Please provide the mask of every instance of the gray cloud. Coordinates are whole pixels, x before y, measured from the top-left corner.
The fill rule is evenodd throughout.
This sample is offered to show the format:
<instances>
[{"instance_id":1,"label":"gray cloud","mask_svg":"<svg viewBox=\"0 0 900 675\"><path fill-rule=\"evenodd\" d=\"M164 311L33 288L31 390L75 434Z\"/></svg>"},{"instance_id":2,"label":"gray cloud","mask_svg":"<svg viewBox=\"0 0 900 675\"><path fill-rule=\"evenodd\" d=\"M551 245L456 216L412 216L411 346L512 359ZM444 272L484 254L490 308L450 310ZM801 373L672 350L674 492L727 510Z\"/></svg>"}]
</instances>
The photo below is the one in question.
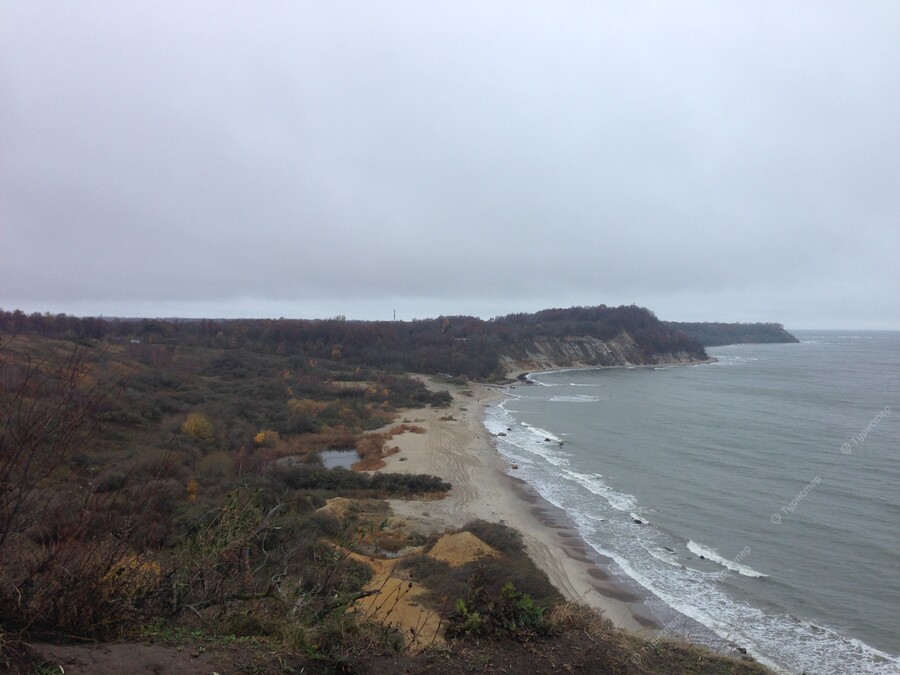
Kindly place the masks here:
<instances>
[{"instance_id":1,"label":"gray cloud","mask_svg":"<svg viewBox=\"0 0 900 675\"><path fill-rule=\"evenodd\" d=\"M895 3L598 3L229 3L5 3L0 13L0 307L107 315L320 316L388 317L395 307L404 318L455 313L494 314L576 304L641 303L672 319L780 320L791 326L899 327L900 177L900 12Z\"/></svg>"}]
</instances>

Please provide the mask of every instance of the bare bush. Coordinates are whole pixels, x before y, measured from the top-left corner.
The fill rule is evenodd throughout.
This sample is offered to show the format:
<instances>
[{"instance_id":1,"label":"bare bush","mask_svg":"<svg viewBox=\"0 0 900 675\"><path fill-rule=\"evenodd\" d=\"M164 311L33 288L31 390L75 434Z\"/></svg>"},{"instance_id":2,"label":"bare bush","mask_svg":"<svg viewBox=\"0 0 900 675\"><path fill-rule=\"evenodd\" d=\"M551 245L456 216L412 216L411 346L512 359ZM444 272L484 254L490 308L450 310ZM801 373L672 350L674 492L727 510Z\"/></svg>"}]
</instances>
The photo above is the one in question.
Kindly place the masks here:
<instances>
[{"instance_id":1,"label":"bare bush","mask_svg":"<svg viewBox=\"0 0 900 675\"><path fill-rule=\"evenodd\" d=\"M102 492L85 477L80 477L74 461L97 440L98 419L106 408L114 383L96 374L96 355L77 347L68 357L57 353L42 361L27 360L24 365L14 365L8 355L0 354L0 560L0 625L5 631L92 636L106 633L120 623L153 590L155 575L129 548L130 535L139 528L140 510L124 507L115 491ZM150 494L141 495L147 504Z\"/></svg>"}]
</instances>

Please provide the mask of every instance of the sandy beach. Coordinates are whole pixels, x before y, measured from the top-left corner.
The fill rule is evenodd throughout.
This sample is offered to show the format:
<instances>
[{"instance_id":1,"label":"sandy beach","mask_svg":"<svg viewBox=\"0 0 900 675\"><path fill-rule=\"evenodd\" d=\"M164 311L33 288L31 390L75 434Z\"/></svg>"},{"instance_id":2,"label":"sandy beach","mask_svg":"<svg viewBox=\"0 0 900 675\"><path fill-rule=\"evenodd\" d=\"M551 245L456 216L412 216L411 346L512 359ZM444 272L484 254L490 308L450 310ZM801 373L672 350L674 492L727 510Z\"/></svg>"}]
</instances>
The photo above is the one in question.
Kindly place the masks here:
<instances>
[{"instance_id":1,"label":"sandy beach","mask_svg":"<svg viewBox=\"0 0 900 675\"><path fill-rule=\"evenodd\" d=\"M387 458L384 471L435 474L453 485L450 495L442 499L428 502L392 500L391 505L397 515L408 519L410 526L426 534L460 527L474 519L504 523L521 532L529 555L567 599L580 602L598 610L618 627L645 636L656 636L660 628L637 592L609 573L607 561L585 545L564 512L544 500L525 483L514 477L515 469L507 465L496 449L492 438L483 425L485 406L495 405L505 398L501 389L475 383L466 388L426 382L430 387L451 390L453 401L449 408L409 410L399 417L399 421L412 422L426 430L425 434L405 433L389 441L401 451Z\"/></svg>"}]
</instances>

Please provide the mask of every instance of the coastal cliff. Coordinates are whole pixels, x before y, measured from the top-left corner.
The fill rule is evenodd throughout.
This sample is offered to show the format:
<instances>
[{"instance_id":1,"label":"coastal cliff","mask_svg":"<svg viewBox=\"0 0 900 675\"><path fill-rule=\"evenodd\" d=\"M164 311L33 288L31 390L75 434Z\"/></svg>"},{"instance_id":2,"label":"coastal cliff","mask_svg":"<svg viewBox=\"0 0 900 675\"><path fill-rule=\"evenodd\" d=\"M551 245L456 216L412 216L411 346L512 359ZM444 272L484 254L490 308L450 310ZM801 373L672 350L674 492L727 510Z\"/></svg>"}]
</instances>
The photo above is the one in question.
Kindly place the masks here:
<instances>
[{"instance_id":1,"label":"coastal cliff","mask_svg":"<svg viewBox=\"0 0 900 675\"><path fill-rule=\"evenodd\" d=\"M612 339L604 340L592 336L538 337L504 346L499 356L501 363L508 372L540 370L575 367L597 367L695 363L705 362L706 356L684 350L674 351L647 351L626 331Z\"/></svg>"}]
</instances>

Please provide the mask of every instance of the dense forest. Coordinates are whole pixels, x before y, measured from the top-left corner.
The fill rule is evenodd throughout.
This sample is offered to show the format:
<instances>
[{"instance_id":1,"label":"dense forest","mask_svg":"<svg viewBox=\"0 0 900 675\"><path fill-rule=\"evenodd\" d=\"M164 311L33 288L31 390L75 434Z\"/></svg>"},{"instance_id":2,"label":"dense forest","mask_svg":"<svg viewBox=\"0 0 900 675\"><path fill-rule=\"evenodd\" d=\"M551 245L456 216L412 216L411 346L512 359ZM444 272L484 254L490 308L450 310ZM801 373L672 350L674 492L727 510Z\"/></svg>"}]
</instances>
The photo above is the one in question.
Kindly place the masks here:
<instances>
[{"instance_id":1,"label":"dense forest","mask_svg":"<svg viewBox=\"0 0 900 675\"><path fill-rule=\"evenodd\" d=\"M682 322L665 322L666 326L674 330L679 331L696 340L705 347L749 343L795 343L800 341L785 329L781 323L756 323Z\"/></svg>"},{"instance_id":2,"label":"dense forest","mask_svg":"<svg viewBox=\"0 0 900 675\"><path fill-rule=\"evenodd\" d=\"M589 336L607 341L627 331L646 355L683 351L701 358L706 357L700 342L661 321L649 310L635 306L609 307L602 305L514 314L487 320L469 316L453 316L403 322L352 321L341 318L322 320L264 319L214 320L210 319L126 319L104 318L0 311L0 334L32 333L46 337L86 343L101 342L128 344L156 359L169 359L178 347L237 349L258 353L311 358L370 366L393 372L446 373L455 376L499 380L505 376L500 359L505 347L539 337Z\"/></svg>"}]
</instances>

